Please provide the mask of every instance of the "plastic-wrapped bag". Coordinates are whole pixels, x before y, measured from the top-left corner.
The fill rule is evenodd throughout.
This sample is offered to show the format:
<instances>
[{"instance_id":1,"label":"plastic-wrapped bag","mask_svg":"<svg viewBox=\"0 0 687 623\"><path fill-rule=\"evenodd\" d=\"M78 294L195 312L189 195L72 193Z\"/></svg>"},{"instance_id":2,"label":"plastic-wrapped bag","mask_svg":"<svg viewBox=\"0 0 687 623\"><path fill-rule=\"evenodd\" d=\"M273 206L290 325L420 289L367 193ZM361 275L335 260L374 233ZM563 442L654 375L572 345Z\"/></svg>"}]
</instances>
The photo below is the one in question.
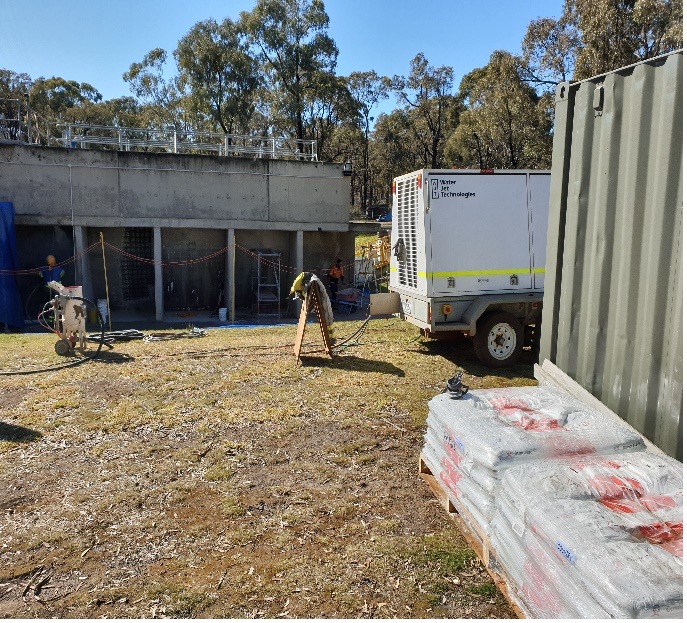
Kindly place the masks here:
<instances>
[{"instance_id":1,"label":"plastic-wrapped bag","mask_svg":"<svg viewBox=\"0 0 687 623\"><path fill-rule=\"evenodd\" d=\"M593 457L563 462L538 462L511 468L504 472L497 501L498 513L516 537L525 542L534 538L551 561L570 579L570 583L582 587L610 616L623 618L652 617L682 617L682 465L669 457L642 452L606 457Z\"/></svg>"},{"instance_id":2,"label":"plastic-wrapped bag","mask_svg":"<svg viewBox=\"0 0 687 623\"><path fill-rule=\"evenodd\" d=\"M494 513L494 498L483 490L463 472L455 466L443 452L437 439L430 430L425 436L425 444L423 450L423 454L432 472L446 494L456 508L463 508L470 514L469 521L478 527L483 533L488 535L490 531L489 522Z\"/></svg>"},{"instance_id":3,"label":"plastic-wrapped bag","mask_svg":"<svg viewBox=\"0 0 687 623\"><path fill-rule=\"evenodd\" d=\"M435 476L445 487L445 492L451 491L470 512L476 523L484 531L488 533L490 520L493 516L495 509L493 495L485 490L472 478L472 474L466 474L452 460L441 440L434 429L430 426L425 436L424 454L430 453L437 458L435 460L438 465L438 472L433 472Z\"/></svg>"},{"instance_id":4,"label":"plastic-wrapped bag","mask_svg":"<svg viewBox=\"0 0 687 623\"><path fill-rule=\"evenodd\" d=\"M445 436L456 453L461 456L464 471L469 471L472 464L493 471L536 459L563 458L596 454L610 454L645 449L640 435L622 422L613 420L557 389L550 387L520 387L499 389L470 391L461 399L455 399L444 392L429 401L429 420L441 436Z\"/></svg>"},{"instance_id":5,"label":"plastic-wrapped bag","mask_svg":"<svg viewBox=\"0 0 687 623\"><path fill-rule=\"evenodd\" d=\"M492 522L492 533L491 542L500 565L506 573L506 577L517 589L517 593L526 609L536 618L582 618L591 619L610 618L609 614L592 599L583 587L571 580L549 555L530 531L520 537L513 533L504 515L499 511Z\"/></svg>"}]
</instances>

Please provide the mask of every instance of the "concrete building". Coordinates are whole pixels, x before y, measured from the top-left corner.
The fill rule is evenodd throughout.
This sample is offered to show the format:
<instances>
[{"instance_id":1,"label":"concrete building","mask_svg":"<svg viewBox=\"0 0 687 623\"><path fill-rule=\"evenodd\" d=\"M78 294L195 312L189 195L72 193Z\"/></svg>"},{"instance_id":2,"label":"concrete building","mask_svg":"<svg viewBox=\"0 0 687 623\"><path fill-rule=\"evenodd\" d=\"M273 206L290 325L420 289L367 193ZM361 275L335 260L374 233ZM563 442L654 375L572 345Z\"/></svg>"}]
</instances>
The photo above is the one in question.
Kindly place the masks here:
<instances>
[{"instance_id":1,"label":"concrete building","mask_svg":"<svg viewBox=\"0 0 687 623\"><path fill-rule=\"evenodd\" d=\"M50 252L61 262L73 256L77 259L66 267L65 284L82 284L85 297L93 300L105 298L105 263L111 308L148 311L160 320L166 310L231 308L254 308L259 283L271 283L276 272L282 306L294 277L303 270L317 271L321 276L336 257L341 257L345 266L354 267L354 240L356 232L376 229L376 225L357 225L349 222L350 178L343 175L342 164L176 154L0 145L0 200L14 203L19 263L22 269L40 266ZM37 284L37 276L19 277L20 292L25 301ZM260 263L257 252L272 252ZM105 242L105 262L100 241L101 231ZM271 275L260 274L260 267Z\"/></svg>"}]
</instances>

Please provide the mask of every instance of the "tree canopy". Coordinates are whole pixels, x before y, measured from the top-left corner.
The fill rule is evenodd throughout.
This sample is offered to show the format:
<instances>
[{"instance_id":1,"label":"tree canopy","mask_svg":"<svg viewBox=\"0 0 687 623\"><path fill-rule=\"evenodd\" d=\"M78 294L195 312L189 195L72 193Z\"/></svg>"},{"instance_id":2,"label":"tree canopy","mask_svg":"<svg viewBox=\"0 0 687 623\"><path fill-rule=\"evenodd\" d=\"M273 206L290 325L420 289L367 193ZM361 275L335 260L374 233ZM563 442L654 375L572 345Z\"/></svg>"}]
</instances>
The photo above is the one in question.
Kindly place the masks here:
<instances>
[{"instance_id":1,"label":"tree canopy","mask_svg":"<svg viewBox=\"0 0 687 623\"><path fill-rule=\"evenodd\" d=\"M459 96L466 109L446 149L448 158L457 166L485 169L490 168L548 168L550 164L551 125L546 115L546 110L535 90L521 79L521 64L518 58L504 51L496 51L491 56L488 64L467 74L461 82Z\"/></svg>"},{"instance_id":2,"label":"tree canopy","mask_svg":"<svg viewBox=\"0 0 687 623\"><path fill-rule=\"evenodd\" d=\"M363 67L347 76L337 75L338 47L329 33L329 20L323 0L256 0L253 9L232 18L202 20L190 28L171 52L155 47L122 75L132 95L105 101L93 85L61 77L37 78L5 68L0 70L0 122L5 119L3 137L17 138L17 121L30 111L34 134L49 135L51 123L62 122L216 132L315 140L320 161L353 162L351 202L363 209L388 200L390 184L394 176L424 167L499 168L549 168L551 155L554 87L560 81L585 79L683 47L683 9L680 0L562 0L560 16L534 18L523 35L521 55L497 49L484 67L475 68L462 77L456 92L454 69L446 65L433 66L422 52L411 58L407 75L383 76ZM393 93L398 107L373 117L376 107Z\"/></svg>"},{"instance_id":3,"label":"tree canopy","mask_svg":"<svg viewBox=\"0 0 687 623\"><path fill-rule=\"evenodd\" d=\"M240 20L259 59L263 65L266 79L271 90L279 96L272 99L272 113L276 120L283 116L291 122L297 139L305 139L305 109L308 98L313 99L317 88L325 83L326 74L334 75L339 50L327 32L329 21L322 0L258 0L254 9L249 12L242 12Z\"/></svg>"},{"instance_id":4,"label":"tree canopy","mask_svg":"<svg viewBox=\"0 0 687 623\"><path fill-rule=\"evenodd\" d=\"M179 69L179 84L181 89L188 89L189 93L186 103L194 113L206 116L212 129L229 133L250 131L250 118L255 110L261 79L256 59L250 54L247 34L228 17L220 23L210 19L197 23L180 41L174 53Z\"/></svg>"}]
</instances>

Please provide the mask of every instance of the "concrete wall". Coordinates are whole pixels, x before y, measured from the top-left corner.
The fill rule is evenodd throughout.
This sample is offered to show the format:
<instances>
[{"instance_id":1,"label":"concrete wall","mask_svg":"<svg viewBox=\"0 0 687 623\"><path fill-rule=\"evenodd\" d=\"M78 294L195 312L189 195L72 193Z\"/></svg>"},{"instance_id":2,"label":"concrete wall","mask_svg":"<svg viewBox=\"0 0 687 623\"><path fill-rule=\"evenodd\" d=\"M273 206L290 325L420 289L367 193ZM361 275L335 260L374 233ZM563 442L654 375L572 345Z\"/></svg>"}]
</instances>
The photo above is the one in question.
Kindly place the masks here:
<instances>
[{"instance_id":1,"label":"concrete wall","mask_svg":"<svg viewBox=\"0 0 687 623\"><path fill-rule=\"evenodd\" d=\"M106 151L0 145L0 198L14 203L17 224L51 224L108 227L130 226L135 227L186 227L191 219L200 228L348 231L350 178L342 176L341 165L333 164L188 155Z\"/></svg>"},{"instance_id":2,"label":"concrete wall","mask_svg":"<svg viewBox=\"0 0 687 623\"><path fill-rule=\"evenodd\" d=\"M305 232L304 237L304 262L305 270L315 272L322 281L327 283L326 273L337 258L341 258L344 269L344 283L354 282L354 262L355 234L349 233L337 235L325 232Z\"/></svg>"},{"instance_id":3,"label":"concrete wall","mask_svg":"<svg viewBox=\"0 0 687 623\"><path fill-rule=\"evenodd\" d=\"M110 305L112 309L126 309L130 307L126 305L122 291L122 255L109 248L105 247L105 264L103 264L102 247L98 246L88 253L92 288L90 294L84 291L84 296L94 301L106 298L105 267L107 271L107 283L110 299ZM104 240L118 248L122 248L123 242L124 228L88 228L86 237L88 246L100 241L99 233L102 232Z\"/></svg>"},{"instance_id":4,"label":"concrete wall","mask_svg":"<svg viewBox=\"0 0 687 623\"><path fill-rule=\"evenodd\" d=\"M273 251L281 254L280 260L279 281L281 285L279 296L282 302L282 308L291 283L288 278L292 272L289 239L289 232L255 231L237 230L236 235L236 251L235 255L236 267L236 286L235 291L237 308L243 308L250 307L254 302L258 271L258 260L256 256L256 251ZM263 263L263 274L270 268L272 264Z\"/></svg>"},{"instance_id":5,"label":"concrete wall","mask_svg":"<svg viewBox=\"0 0 687 623\"><path fill-rule=\"evenodd\" d=\"M161 233L162 239L163 278L164 292L164 306L166 310L218 308L225 305L217 305L220 292L224 287L225 253L217 253L226 246L226 232L223 230L189 229L163 229ZM197 263L188 263L188 260L208 258ZM207 257L216 253L215 257Z\"/></svg>"},{"instance_id":6,"label":"concrete wall","mask_svg":"<svg viewBox=\"0 0 687 623\"><path fill-rule=\"evenodd\" d=\"M271 250L281 252L280 299L284 307L292 281L303 269L315 272L326 282L326 270L338 256L347 268L346 281L353 281L354 234L349 223L350 177L342 176L342 165L190 155L160 154L0 145L0 199L14 202L20 261L25 268L42 265L46 254L53 253L60 262L76 255L103 236L105 241L118 249L104 248L111 309L151 310L161 320L164 310L215 309L220 305L229 307L233 283L235 309L250 308L254 301L257 266L254 250ZM84 285L84 296L93 300L106 298L102 251L99 245L68 269L64 284ZM127 241L145 231L153 239L153 248L141 253L127 246ZM135 297L131 292L132 275L140 275ZM218 255L199 263L186 263L214 253ZM26 296L34 285L26 282L21 295ZM127 257L126 253L143 256L148 262Z\"/></svg>"}]
</instances>

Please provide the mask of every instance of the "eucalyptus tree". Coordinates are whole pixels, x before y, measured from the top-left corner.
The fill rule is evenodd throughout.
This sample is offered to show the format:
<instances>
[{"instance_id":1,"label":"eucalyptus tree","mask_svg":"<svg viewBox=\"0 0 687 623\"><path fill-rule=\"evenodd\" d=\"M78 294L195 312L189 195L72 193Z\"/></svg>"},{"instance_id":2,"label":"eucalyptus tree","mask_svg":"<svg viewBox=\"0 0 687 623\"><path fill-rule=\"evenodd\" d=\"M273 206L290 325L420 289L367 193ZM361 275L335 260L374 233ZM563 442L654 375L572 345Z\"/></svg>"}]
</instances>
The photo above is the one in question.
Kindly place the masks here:
<instances>
[{"instance_id":1,"label":"eucalyptus tree","mask_svg":"<svg viewBox=\"0 0 687 623\"><path fill-rule=\"evenodd\" d=\"M320 160L329 161L342 160L338 145L333 144L334 134L338 128L353 123L357 111L355 102L351 96L346 79L323 71L313 81L314 89L308 90L304 105L304 138L316 139L317 151Z\"/></svg>"},{"instance_id":2,"label":"eucalyptus tree","mask_svg":"<svg viewBox=\"0 0 687 623\"><path fill-rule=\"evenodd\" d=\"M87 101L66 110L63 116L63 120L73 123L81 123L108 126L131 127L140 127L143 122L142 118L143 110L134 97L125 96L118 98L96 102Z\"/></svg>"},{"instance_id":3,"label":"eucalyptus tree","mask_svg":"<svg viewBox=\"0 0 687 623\"><path fill-rule=\"evenodd\" d=\"M169 78L165 78L165 66L167 62L167 52L160 48L155 48L145 55L142 61L131 64L129 70L123 74L123 80L128 83L133 94L143 106L146 125L157 125L170 126L177 130L188 129L187 117L184 105L184 93L177 74Z\"/></svg>"},{"instance_id":4,"label":"eucalyptus tree","mask_svg":"<svg viewBox=\"0 0 687 623\"><path fill-rule=\"evenodd\" d=\"M214 130L220 129L225 133L248 132L251 119L256 107L258 90L261 80L258 63L250 51L247 36L235 22L228 18L218 23L212 18L195 24L179 42L174 53L179 71L179 85L188 92L185 102L192 112L207 116Z\"/></svg>"},{"instance_id":5,"label":"eucalyptus tree","mask_svg":"<svg viewBox=\"0 0 687 623\"><path fill-rule=\"evenodd\" d=\"M55 119L59 118L68 110L86 102L98 102L102 101L102 96L92 85L71 80L67 80L60 77L42 78L35 80L30 90L31 105L32 109L47 117Z\"/></svg>"},{"instance_id":6,"label":"eucalyptus tree","mask_svg":"<svg viewBox=\"0 0 687 623\"><path fill-rule=\"evenodd\" d=\"M579 31L582 45L576 61L574 78L578 80L610 71L681 48L683 44L683 9L681 0L565 0L563 17Z\"/></svg>"},{"instance_id":7,"label":"eucalyptus tree","mask_svg":"<svg viewBox=\"0 0 687 623\"><path fill-rule=\"evenodd\" d=\"M371 195L379 201L386 202L389 196L393 177L422 168L427 165L424 148L418 140L417 133L413 128L415 121L409 111L402 109L396 109L389 113L384 113L379 116L375 124L370 145L370 167L374 177L371 186Z\"/></svg>"},{"instance_id":8,"label":"eucalyptus tree","mask_svg":"<svg viewBox=\"0 0 687 623\"><path fill-rule=\"evenodd\" d=\"M523 81L520 74L522 66L519 58L505 51L495 51L491 56L488 65L469 72L461 81L459 95L467 109L460 116L460 123L448 142L446 149L447 160L454 166L474 168L549 168L551 155L551 121L546 100L539 97L534 89Z\"/></svg>"},{"instance_id":9,"label":"eucalyptus tree","mask_svg":"<svg viewBox=\"0 0 687 623\"><path fill-rule=\"evenodd\" d=\"M32 137L41 140L47 140L58 136L62 133L53 123L58 121L71 122L76 121L73 115L75 110L81 110L85 107L96 104L102 101L102 96L92 85L58 77L44 78L40 77L34 81L29 92L32 117Z\"/></svg>"},{"instance_id":10,"label":"eucalyptus tree","mask_svg":"<svg viewBox=\"0 0 687 623\"><path fill-rule=\"evenodd\" d=\"M530 22L522 42L523 79L543 91L552 91L559 82L570 80L574 72L576 60L582 46L579 30L570 21L565 13L561 18L538 18Z\"/></svg>"},{"instance_id":11,"label":"eucalyptus tree","mask_svg":"<svg viewBox=\"0 0 687 623\"><path fill-rule=\"evenodd\" d=\"M367 71L365 72L352 72L348 78L348 88L357 108L356 113L358 123L363 139L363 155L362 162L363 172L361 206L362 210L366 211L368 207L370 169L369 162L369 136L373 118L371 114L372 109L381 101L388 97L389 85L387 80L377 75L376 71Z\"/></svg>"},{"instance_id":12,"label":"eucalyptus tree","mask_svg":"<svg viewBox=\"0 0 687 623\"><path fill-rule=\"evenodd\" d=\"M443 143L452 129L448 127L451 117L451 107L454 102L452 92L454 77L454 70L448 66L434 67L430 66L423 53L419 53L411 60L409 77L395 76L388 82L388 86L396 92L398 101L413 120L411 128L417 142L422 148L426 165L435 168L442 166Z\"/></svg>"},{"instance_id":13,"label":"eucalyptus tree","mask_svg":"<svg viewBox=\"0 0 687 623\"><path fill-rule=\"evenodd\" d=\"M22 124L28 124L26 117L29 109L27 105L28 94L33 84L31 77L25 73L18 73L8 69L0 69L0 137L15 140L19 139L22 134Z\"/></svg>"},{"instance_id":14,"label":"eucalyptus tree","mask_svg":"<svg viewBox=\"0 0 687 623\"><path fill-rule=\"evenodd\" d=\"M313 100L325 74L334 75L338 54L338 50L333 40L327 33L329 22L322 0L258 0L252 11L240 13L240 25L248 33L250 41L265 70L266 78L276 96L274 100L274 117L281 116L288 120L296 139L306 139L305 109L309 98Z\"/></svg>"}]
</instances>

